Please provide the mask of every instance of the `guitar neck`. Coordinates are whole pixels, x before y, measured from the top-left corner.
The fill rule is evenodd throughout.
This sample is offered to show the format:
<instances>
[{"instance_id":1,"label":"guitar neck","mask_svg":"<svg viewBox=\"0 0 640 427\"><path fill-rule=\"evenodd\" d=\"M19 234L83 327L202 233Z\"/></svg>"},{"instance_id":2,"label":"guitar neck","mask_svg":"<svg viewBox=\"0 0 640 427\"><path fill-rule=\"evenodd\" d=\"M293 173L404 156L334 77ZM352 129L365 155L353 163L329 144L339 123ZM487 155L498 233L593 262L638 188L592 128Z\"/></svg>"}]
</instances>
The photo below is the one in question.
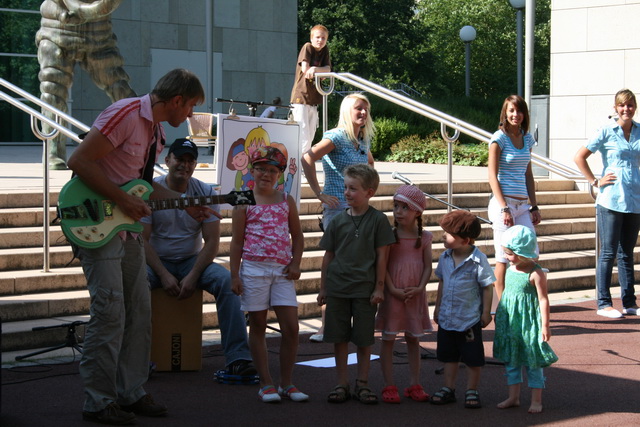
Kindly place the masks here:
<instances>
[{"instance_id":1,"label":"guitar neck","mask_svg":"<svg viewBox=\"0 0 640 427\"><path fill-rule=\"evenodd\" d=\"M147 200L146 203L152 211L170 209L184 209L190 207L195 207L225 203L225 196L197 196L195 197L188 197L172 199L161 199Z\"/></svg>"}]
</instances>

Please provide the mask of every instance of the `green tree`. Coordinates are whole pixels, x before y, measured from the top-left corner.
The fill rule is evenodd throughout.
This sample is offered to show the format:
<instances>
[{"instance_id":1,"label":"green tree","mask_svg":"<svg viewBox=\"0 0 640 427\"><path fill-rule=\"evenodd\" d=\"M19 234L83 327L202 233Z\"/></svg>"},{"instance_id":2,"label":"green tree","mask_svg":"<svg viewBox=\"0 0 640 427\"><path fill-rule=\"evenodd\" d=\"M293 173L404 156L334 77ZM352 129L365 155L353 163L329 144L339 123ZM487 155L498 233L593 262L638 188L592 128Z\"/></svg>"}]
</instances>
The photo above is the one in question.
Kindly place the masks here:
<instances>
[{"instance_id":1,"label":"green tree","mask_svg":"<svg viewBox=\"0 0 640 427\"><path fill-rule=\"evenodd\" d=\"M426 29L428 50L435 56L433 80L433 95L444 96L458 95L464 93L465 60L464 45L459 37L459 30L466 25L471 25L477 30L477 36L471 45L471 96L487 98L494 96L503 97L517 91L516 38L515 10L511 7L508 0L420 0L417 4L418 18ZM549 94L550 45L550 0L537 0L534 55L534 94Z\"/></svg>"},{"instance_id":2,"label":"green tree","mask_svg":"<svg viewBox=\"0 0 640 427\"><path fill-rule=\"evenodd\" d=\"M39 96L39 83L38 79L39 65L36 56L35 35L40 25L39 0L0 0L0 54L0 77L36 96ZM0 142L11 142L29 140L34 138L30 130L30 121L29 116L8 103L0 102L0 116L5 124L11 125L0 127ZM14 92L8 93L13 96ZM9 9L18 9L14 11Z\"/></svg>"},{"instance_id":3,"label":"green tree","mask_svg":"<svg viewBox=\"0 0 640 427\"><path fill-rule=\"evenodd\" d=\"M425 43L426 39L420 21L416 20L414 0L298 0L298 39L300 47L309 40L309 31L312 26L318 24L325 25L329 30L329 44L333 67L336 72L349 72L387 86L392 86L398 83L406 83L425 92L429 87L433 61L432 55L428 53Z\"/></svg>"}]
</instances>

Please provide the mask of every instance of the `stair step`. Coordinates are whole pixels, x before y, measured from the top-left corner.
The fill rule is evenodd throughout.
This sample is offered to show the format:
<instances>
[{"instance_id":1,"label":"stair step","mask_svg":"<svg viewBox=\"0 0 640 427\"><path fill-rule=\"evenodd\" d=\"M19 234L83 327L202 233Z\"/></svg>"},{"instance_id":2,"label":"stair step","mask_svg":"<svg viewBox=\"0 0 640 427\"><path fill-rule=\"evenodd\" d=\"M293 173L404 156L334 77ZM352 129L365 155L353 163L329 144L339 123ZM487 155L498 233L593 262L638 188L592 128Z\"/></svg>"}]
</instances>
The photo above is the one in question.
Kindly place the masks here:
<instances>
[{"instance_id":1,"label":"stair step","mask_svg":"<svg viewBox=\"0 0 640 427\"><path fill-rule=\"evenodd\" d=\"M83 273L81 267L56 268L46 273L41 270L0 271L0 295L14 295L38 293L84 289L86 286L86 281Z\"/></svg>"},{"instance_id":2,"label":"stair step","mask_svg":"<svg viewBox=\"0 0 640 427\"><path fill-rule=\"evenodd\" d=\"M75 258L72 269L56 268L66 265L72 257L71 250L67 247L52 247L52 272L44 273L36 268L42 264L42 248L28 248L5 250L0 250L0 265L20 265L31 264L31 268L20 270L0 271L0 295L75 288L81 288L85 285L79 265L79 261ZM590 230L595 225L584 220L579 220L569 223L565 220L549 220L538 226L539 246L542 254L556 254L564 252L593 251L595 246L594 233ZM324 251L319 248L322 232L307 232L305 236L305 246L301 266L302 271L320 270ZM495 253L490 228L485 225L481 236L475 243L490 259ZM426 227L433 232L435 243L431 246L434 263L445 249L441 242L442 230L438 227ZM227 265L229 261L229 248L231 237L227 236L220 239L220 254L215 261ZM50 280L53 274L62 274L61 280ZM566 264L562 269L573 268L571 264ZM566 231L573 232L573 234L558 234Z\"/></svg>"},{"instance_id":3,"label":"stair step","mask_svg":"<svg viewBox=\"0 0 640 427\"><path fill-rule=\"evenodd\" d=\"M88 321L88 315L75 315L65 316L61 315L45 318L28 320L4 322L3 327L2 352L15 351L42 348L64 343L67 329L65 327L55 328L38 331L32 331L32 327L62 325L76 321ZM580 290L592 290L594 285L595 268L589 268L577 271L552 271L548 273L548 288L550 293L556 293ZM300 319L314 318L321 316L321 309L317 304L317 293L310 293L297 296L298 304L298 315ZM218 328L217 311L214 303L210 302L203 305L203 330ZM429 304L434 304L437 293L437 283L431 281L427 286L427 292ZM80 342L84 333L84 326L79 326L77 330ZM268 315L268 321L275 321L275 314L271 310ZM617 272L614 268L612 280L617 282Z\"/></svg>"},{"instance_id":4,"label":"stair step","mask_svg":"<svg viewBox=\"0 0 640 427\"><path fill-rule=\"evenodd\" d=\"M41 272L43 261L42 234L42 193L35 191L27 193L0 194L0 311L4 320L3 328L2 351L25 350L51 346L64 342L67 331L64 327L32 331L33 326L53 326L80 320L88 320L89 297L84 276L78 260L67 266L73 255L70 248L65 242L59 226L52 226L50 230L51 272ZM551 270L548 276L550 293L580 289L594 289L594 253L595 209L593 200L587 192L577 191L575 183L570 181L541 179L536 181L537 197L544 221L536 228L542 255L540 264ZM316 301L320 283L320 269L324 252L318 246L323 234L319 229L318 221L323 208L308 186L302 186L299 212L305 239L301 278L295 283L299 303L298 314L301 319L321 316L321 310ZM487 180L453 183L453 203L486 219L491 187ZM439 255L443 252L442 231L438 224L448 209L428 198L423 222L426 229L434 233L433 269L435 269ZM393 194L400 183L386 183L381 184L371 204L385 213L392 222ZM221 222L221 236L218 256L215 261L228 267L231 232L231 210L225 210ZM207 330L219 327L214 297L205 293L203 308L203 328ZM483 232L475 244L493 261L494 249L490 224L483 224ZM446 201L447 184L443 182L416 184L422 191ZM433 305L437 294L437 279L433 275L427 286L428 301ZM51 194L50 220L55 217L55 206L58 194ZM84 326L79 326L78 335L83 336ZM636 249L635 260L640 259L640 251ZM269 320L275 320L275 315L270 311Z\"/></svg>"},{"instance_id":5,"label":"stair step","mask_svg":"<svg viewBox=\"0 0 640 427\"><path fill-rule=\"evenodd\" d=\"M0 249L0 271L15 270L22 270L43 268L43 248L12 248L10 249ZM49 248L50 260L50 264L51 268L62 267L68 266L69 262L73 266L79 265L79 260L73 258L73 254L70 246L52 246Z\"/></svg>"},{"instance_id":6,"label":"stair step","mask_svg":"<svg viewBox=\"0 0 640 427\"><path fill-rule=\"evenodd\" d=\"M88 295L85 288L84 277L79 268L72 268L65 271L61 276L69 282L68 288L73 290L56 291L45 287L48 282L61 282L62 280L51 280L51 273L42 273L32 272L16 278L14 287L18 290L22 289L26 293L19 293L15 292L0 298L0 306L2 310L4 320L24 320L35 317L56 317L79 313L83 310L88 310ZM584 272L593 270L595 263L595 252L591 250L573 250L564 252L542 253L540 260L541 265L550 270L550 279L557 280L561 277L573 277L578 269ZM296 290L299 297L317 293L320 285L320 273L319 268L303 272L300 279L296 283ZM303 265L309 264L320 265L324 251L309 251L304 254ZM577 286L569 281L557 286L558 290L575 290L583 286L582 282ZM436 244L434 250L434 256L433 271L436 267L439 255L444 249L441 244ZM437 287L437 278L433 274L427 288L434 292ZM640 262L640 248L635 248L634 262ZM215 299L210 295L205 293L205 303L213 303ZM5 278L0 278L0 282L5 289L10 287L3 284L11 279ZM596 278L592 274L587 285L592 287ZM35 291L37 281L44 285L35 293L27 293ZM555 291L554 284L550 283L549 292ZM217 261L224 262L224 257ZM494 260L490 258L492 265Z\"/></svg>"},{"instance_id":7,"label":"stair step","mask_svg":"<svg viewBox=\"0 0 640 427\"><path fill-rule=\"evenodd\" d=\"M44 235L42 226L32 226L28 227L0 228L0 249L17 248L22 248L38 246L43 246L43 239ZM51 226L49 236L50 246L58 246L67 244L66 240L59 226Z\"/></svg>"}]
</instances>

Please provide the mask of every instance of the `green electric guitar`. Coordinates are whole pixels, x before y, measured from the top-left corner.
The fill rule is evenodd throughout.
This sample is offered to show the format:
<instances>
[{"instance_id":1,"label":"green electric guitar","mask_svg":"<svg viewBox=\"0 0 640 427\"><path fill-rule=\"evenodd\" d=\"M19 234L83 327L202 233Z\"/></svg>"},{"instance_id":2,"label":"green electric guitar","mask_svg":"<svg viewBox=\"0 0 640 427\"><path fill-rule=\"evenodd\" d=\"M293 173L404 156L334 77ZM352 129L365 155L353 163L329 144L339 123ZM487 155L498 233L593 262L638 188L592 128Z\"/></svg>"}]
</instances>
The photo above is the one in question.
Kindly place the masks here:
<instances>
[{"instance_id":1,"label":"green electric guitar","mask_svg":"<svg viewBox=\"0 0 640 427\"><path fill-rule=\"evenodd\" d=\"M73 177L60 191L58 203L58 215L63 233L71 243L87 248L96 248L101 247L120 231L142 232L143 225L126 216L114 202L106 199L86 186L78 177ZM152 186L146 181L138 179L129 182L119 188L127 193L144 199L151 210L180 209L225 203L232 205L256 205L253 191L233 191L227 195L188 197L173 199L148 200L150 194L153 190Z\"/></svg>"}]
</instances>

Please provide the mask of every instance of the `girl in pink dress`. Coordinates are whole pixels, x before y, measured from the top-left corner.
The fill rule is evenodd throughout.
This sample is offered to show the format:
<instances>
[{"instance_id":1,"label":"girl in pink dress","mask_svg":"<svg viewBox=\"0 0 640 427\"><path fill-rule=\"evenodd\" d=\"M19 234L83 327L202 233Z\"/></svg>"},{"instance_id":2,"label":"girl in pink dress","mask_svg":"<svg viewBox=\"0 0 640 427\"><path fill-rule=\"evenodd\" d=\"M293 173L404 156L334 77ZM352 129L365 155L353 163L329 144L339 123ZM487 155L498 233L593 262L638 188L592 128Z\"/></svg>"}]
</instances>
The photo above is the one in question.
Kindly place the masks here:
<instances>
[{"instance_id":1,"label":"girl in pink dress","mask_svg":"<svg viewBox=\"0 0 640 427\"><path fill-rule=\"evenodd\" d=\"M415 186L404 185L399 187L394 196L394 221L397 243L391 246L388 262L384 300L379 307L376 320L376 330L382 331L382 340L381 363L385 386L382 391L383 401L387 403L400 403L399 392L393 381L393 348L397 333L404 332L408 350L408 357L410 372L410 386L404 390L404 396L417 401L429 401L429 396L420 384L420 351L419 338L432 329L428 311L425 288L432 271L432 233L422 229L422 214L426 206L425 195Z\"/></svg>"},{"instance_id":2,"label":"girl in pink dress","mask_svg":"<svg viewBox=\"0 0 640 427\"><path fill-rule=\"evenodd\" d=\"M232 239L230 251L230 266L233 292L241 297L241 309L249 313L249 341L252 357L260 378L259 398L265 403L279 402L283 397L294 401L305 401L309 398L292 384L292 374L298 347L298 324L296 290L293 280L300 278L300 264L304 245L303 236L295 200L290 196L274 188L287 163L287 159L277 147L258 147L251 155L251 171L255 184L253 189L256 202L255 206L235 206L232 216ZM280 386L276 389L269 370L268 358L265 335L269 307L275 311L282 334L280 349Z\"/></svg>"}]
</instances>

